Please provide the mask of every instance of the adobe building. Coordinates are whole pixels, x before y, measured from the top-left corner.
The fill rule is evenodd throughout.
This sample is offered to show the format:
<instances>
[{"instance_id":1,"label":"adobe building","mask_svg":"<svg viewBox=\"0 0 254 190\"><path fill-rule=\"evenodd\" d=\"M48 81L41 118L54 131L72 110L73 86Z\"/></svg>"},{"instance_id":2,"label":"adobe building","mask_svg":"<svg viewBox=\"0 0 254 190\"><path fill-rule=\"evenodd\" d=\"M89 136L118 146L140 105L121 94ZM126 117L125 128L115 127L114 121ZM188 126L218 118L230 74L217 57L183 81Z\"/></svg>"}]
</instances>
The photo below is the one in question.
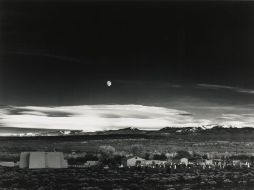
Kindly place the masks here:
<instances>
[{"instance_id":1,"label":"adobe building","mask_svg":"<svg viewBox=\"0 0 254 190\"><path fill-rule=\"evenodd\" d=\"M29 166L29 157L30 153L28 152L21 152L20 156L19 167L20 168L28 168Z\"/></svg>"},{"instance_id":2,"label":"adobe building","mask_svg":"<svg viewBox=\"0 0 254 190\"><path fill-rule=\"evenodd\" d=\"M188 163L188 158L181 158L180 161L180 163L186 166L187 166L189 162Z\"/></svg>"},{"instance_id":3,"label":"adobe building","mask_svg":"<svg viewBox=\"0 0 254 190\"><path fill-rule=\"evenodd\" d=\"M65 160L62 152L22 152L20 156L20 162L19 167L22 168L38 169L45 168L67 168L68 166L67 161Z\"/></svg>"},{"instance_id":4,"label":"adobe building","mask_svg":"<svg viewBox=\"0 0 254 190\"><path fill-rule=\"evenodd\" d=\"M145 159L135 156L136 157L132 157L128 159L127 160L127 167L131 167L143 164L143 163L145 160Z\"/></svg>"}]
</instances>

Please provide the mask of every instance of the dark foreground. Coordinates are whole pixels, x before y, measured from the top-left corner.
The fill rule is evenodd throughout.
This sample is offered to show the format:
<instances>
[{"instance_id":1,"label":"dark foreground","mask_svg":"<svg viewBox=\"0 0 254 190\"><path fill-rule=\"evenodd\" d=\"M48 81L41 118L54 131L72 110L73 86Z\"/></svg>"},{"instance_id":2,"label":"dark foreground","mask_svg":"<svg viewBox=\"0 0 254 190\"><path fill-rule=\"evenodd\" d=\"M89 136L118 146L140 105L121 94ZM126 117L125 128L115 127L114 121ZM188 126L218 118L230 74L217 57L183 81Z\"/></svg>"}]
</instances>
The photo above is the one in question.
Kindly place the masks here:
<instances>
[{"instance_id":1,"label":"dark foreground","mask_svg":"<svg viewBox=\"0 0 254 190\"><path fill-rule=\"evenodd\" d=\"M8 189L23 190L27 189L36 190L69 190L84 189L91 190L106 189L110 190L115 189L115 190L126 189L141 189L178 190L182 189L186 190L193 189L232 189L237 190L246 189L250 190L254 188L254 168L244 169L239 168L216 169L203 169L205 170L197 169L185 169L171 170L163 168L151 169L153 168L132 168L110 169L93 168L57 169L56 170L50 169L35 170L12 168L0 168L0 189Z\"/></svg>"}]
</instances>

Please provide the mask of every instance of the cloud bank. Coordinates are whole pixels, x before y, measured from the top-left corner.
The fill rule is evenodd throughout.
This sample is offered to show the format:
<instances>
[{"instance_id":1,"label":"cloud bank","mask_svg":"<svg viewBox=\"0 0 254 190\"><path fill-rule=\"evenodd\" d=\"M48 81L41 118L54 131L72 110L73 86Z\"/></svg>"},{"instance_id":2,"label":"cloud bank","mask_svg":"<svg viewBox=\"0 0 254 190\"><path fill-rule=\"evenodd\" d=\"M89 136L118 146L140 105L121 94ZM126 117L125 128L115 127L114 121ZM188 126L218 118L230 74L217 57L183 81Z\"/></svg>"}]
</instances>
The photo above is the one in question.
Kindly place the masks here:
<instances>
[{"instance_id":1,"label":"cloud bank","mask_svg":"<svg viewBox=\"0 0 254 190\"><path fill-rule=\"evenodd\" d=\"M218 114L219 117L206 119L198 117L194 114L189 112L177 109L173 109L162 107L135 105L81 105L79 106L62 106L50 107L28 106L18 106L4 107L0 109L0 121L2 126L8 127L31 128L56 129L63 129L82 130L88 132L115 129L119 129L129 127L134 127L145 130L159 129L165 127L196 127L215 124L237 127L254 127L254 113L248 113L238 114L226 113Z\"/></svg>"},{"instance_id":2,"label":"cloud bank","mask_svg":"<svg viewBox=\"0 0 254 190\"><path fill-rule=\"evenodd\" d=\"M71 129L89 131L94 131L112 129L119 129L127 127L136 127L142 129L156 129L169 126L180 126L178 127L199 126L205 124L209 124L210 120L200 119L195 119L192 114L185 111L160 107L137 105L81 105L79 106L69 106L47 107L28 106L20 107L11 107L2 109L0 113L1 122L5 126L9 127L32 128L61 129Z\"/></svg>"}]
</instances>

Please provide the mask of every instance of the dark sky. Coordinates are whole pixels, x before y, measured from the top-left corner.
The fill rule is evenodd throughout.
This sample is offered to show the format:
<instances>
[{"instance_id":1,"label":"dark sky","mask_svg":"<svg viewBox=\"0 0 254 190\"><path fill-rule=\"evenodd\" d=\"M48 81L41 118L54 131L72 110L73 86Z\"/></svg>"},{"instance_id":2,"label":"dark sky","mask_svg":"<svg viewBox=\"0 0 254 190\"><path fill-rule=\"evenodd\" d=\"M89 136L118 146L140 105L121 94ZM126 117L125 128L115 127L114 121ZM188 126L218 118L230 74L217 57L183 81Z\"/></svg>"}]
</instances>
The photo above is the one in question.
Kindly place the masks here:
<instances>
[{"instance_id":1,"label":"dark sky","mask_svg":"<svg viewBox=\"0 0 254 190\"><path fill-rule=\"evenodd\" d=\"M0 12L0 80L0 104L7 105L69 105L115 103L122 104L131 103L154 104L158 103L163 104L174 101L177 97L193 96L200 99L210 100L217 96L222 97L221 103L225 98L230 102L236 102L252 103L253 96L236 94L225 91L220 92L208 90L201 90L193 86L200 84L222 85L240 89L254 89L254 2L223 2L209 1L200 2L148 1L130 2L124 1L119 2L59 1L7 1L1 1ZM171 87L166 89L166 85L182 85L182 89ZM109 89L105 84L107 80L111 80L113 85Z\"/></svg>"},{"instance_id":2,"label":"dark sky","mask_svg":"<svg viewBox=\"0 0 254 190\"><path fill-rule=\"evenodd\" d=\"M25 0L0 0L0 106L0 127L79 129L90 131L110 129L117 129L125 127L137 127L143 129L156 129L169 126L197 126L219 124L226 126L247 127L254 127L254 2L236 1L166 1L104 1L38 0L31 1ZM112 87L105 86L107 79L112 81Z\"/></svg>"}]
</instances>

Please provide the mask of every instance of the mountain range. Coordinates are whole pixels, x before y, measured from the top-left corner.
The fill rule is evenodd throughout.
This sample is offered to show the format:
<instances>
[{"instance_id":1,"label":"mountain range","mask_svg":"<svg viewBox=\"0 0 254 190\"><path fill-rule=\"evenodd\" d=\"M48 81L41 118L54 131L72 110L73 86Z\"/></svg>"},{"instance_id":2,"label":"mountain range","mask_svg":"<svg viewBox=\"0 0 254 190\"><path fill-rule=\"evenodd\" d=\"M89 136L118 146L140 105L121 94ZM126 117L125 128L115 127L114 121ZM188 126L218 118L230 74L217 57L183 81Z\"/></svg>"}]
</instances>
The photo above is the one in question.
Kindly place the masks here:
<instances>
[{"instance_id":1,"label":"mountain range","mask_svg":"<svg viewBox=\"0 0 254 190\"><path fill-rule=\"evenodd\" d=\"M240 137L245 136L247 137L253 135L254 140L254 128L246 127L241 128L227 127L222 126L218 125L212 125L214 126L190 127L168 127L162 128L158 130L141 130L137 128L129 127L121 129L115 130L108 130L92 132L85 132L81 130L73 130L51 129L40 129L22 128L0 127L0 136L100 136L115 135L113 136L120 135L129 135L127 136L136 135L147 136L152 137L150 136L171 137L178 137L182 136L195 138L195 136L202 137L211 137L216 138L216 137L220 138L227 137L235 137L239 136Z\"/></svg>"}]
</instances>

